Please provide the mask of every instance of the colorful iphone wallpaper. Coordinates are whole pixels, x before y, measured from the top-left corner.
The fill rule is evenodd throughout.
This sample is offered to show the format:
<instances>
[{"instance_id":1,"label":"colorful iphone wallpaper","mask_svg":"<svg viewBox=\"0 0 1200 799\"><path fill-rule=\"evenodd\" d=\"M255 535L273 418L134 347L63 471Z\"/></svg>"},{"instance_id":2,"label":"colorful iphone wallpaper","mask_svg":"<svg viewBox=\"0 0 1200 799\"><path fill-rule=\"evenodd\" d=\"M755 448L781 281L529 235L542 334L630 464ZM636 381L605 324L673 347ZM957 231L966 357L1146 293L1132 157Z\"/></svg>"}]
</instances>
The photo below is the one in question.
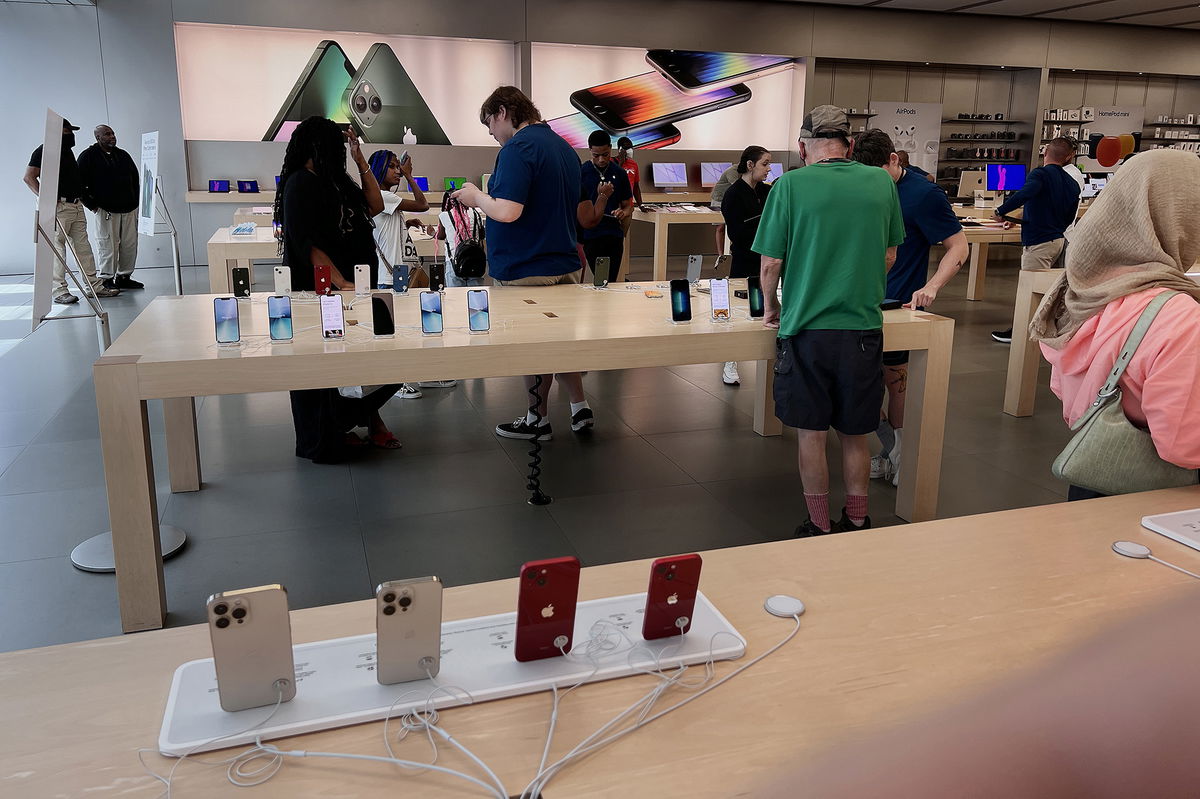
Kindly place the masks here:
<instances>
[{"instance_id":1,"label":"colorful iphone wallpaper","mask_svg":"<svg viewBox=\"0 0 1200 799\"><path fill-rule=\"evenodd\" d=\"M583 113L571 114L546 121L548 125L575 149L588 149L588 136L599 127ZM629 135L635 149L656 149L678 143L680 139L680 132L672 125L668 124L632 131Z\"/></svg>"},{"instance_id":2,"label":"colorful iphone wallpaper","mask_svg":"<svg viewBox=\"0 0 1200 799\"><path fill-rule=\"evenodd\" d=\"M469 329L473 332L483 332L490 330L490 317L488 292L484 290L470 290L467 297Z\"/></svg>"},{"instance_id":3,"label":"colorful iphone wallpaper","mask_svg":"<svg viewBox=\"0 0 1200 799\"><path fill-rule=\"evenodd\" d=\"M670 281L672 320L676 322L690 321L691 317L691 306L688 280L674 280Z\"/></svg>"},{"instance_id":4,"label":"colorful iphone wallpaper","mask_svg":"<svg viewBox=\"0 0 1200 799\"><path fill-rule=\"evenodd\" d=\"M311 116L322 116L340 124L349 123L349 118L344 108L343 99L354 73L354 68L340 46L332 40L324 40L318 44L312 56L285 100L272 124L263 137L263 141L289 141L293 132L300 122Z\"/></svg>"},{"instance_id":5,"label":"colorful iphone wallpaper","mask_svg":"<svg viewBox=\"0 0 1200 799\"><path fill-rule=\"evenodd\" d=\"M239 319L236 298L214 298L214 314L216 339L218 343L235 343L240 340Z\"/></svg>"},{"instance_id":6,"label":"colorful iphone wallpaper","mask_svg":"<svg viewBox=\"0 0 1200 799\"><path fill-rule=\"evenodd\" d=\"M711 84L751 77L757 73L782 67L793 63L793 58L780 56L681 50L652 50L647 53L646 60L669 79L679 81L685 89L699 88Z\"/></svg>"},{"instance_id":7,"label":"colorful iphone wallpaper","mask_svg":"<svg viewBox=\"0 0 1200 799\"><path fill-rule=\"evenodd\" d=\"M759 318L764 316L764 299L762 290L760 277L756 276L749 276L747 281L749 312L750 317L755 318Z\"/></svg>"},{"instance_id":8,"label":"colorful iphone wallpaper","mask_svg":"<svg viewBox=\"0 0 1200 799\"><path fill-rule=\"evenodd\" d=\"M440 293L427 291L421 293L420 298L422 332L428 334L443 333L442 300Z\"/></svg>"},{"instance_id":9,"label":"colorful iphone wallpaper","mask_svg":"<svg viewBox=\"0 0 1200 799\"><path fill-rule=\"evenodd\" d=\"M607 129L616 131L683 119L723 107L727 104L749 99L750 91L741 84L696 94L686 94L655 72L650 72L575 92L570 98L573 105L593 119L608 119ZM601 107L605 112L597 111L596 106Z\"/></svg>"},{"instance_id":10,"label":"colorful iphone wallpaper","mask_svg":"<svg viewBox=\"0 0 1200 799\"><path fill-rule=\"evenodd\" d=\"M267 301L270 338L278 341L289 340L293 339L292 311L290 298L286 296L268 296Z\"/></svg>"}]
</instances>

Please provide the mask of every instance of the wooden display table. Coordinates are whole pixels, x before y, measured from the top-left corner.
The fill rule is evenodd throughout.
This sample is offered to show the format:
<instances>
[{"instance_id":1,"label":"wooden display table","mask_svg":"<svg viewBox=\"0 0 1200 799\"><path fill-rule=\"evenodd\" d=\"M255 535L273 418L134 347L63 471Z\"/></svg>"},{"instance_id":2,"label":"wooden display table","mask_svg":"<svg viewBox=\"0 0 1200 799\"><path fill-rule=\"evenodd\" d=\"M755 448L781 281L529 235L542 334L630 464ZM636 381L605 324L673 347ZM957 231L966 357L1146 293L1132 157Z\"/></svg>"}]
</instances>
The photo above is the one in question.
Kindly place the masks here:
<instances>
[{"instance_id":1,"label":"wooden display table","mask_svg":"<svg viewBox=\"0 0 1200 799\"><path fill-rule=\"evenodd\" d=\"M746 662L782 640L794 624L765 614L762 601L775 592L796 595L808 605L798 636L776 653L703 697L564 770L547 788L548 797L684 797L714 799L742 795L755 783L829 746L913 719L1057 656L1088 637L1158 603L1196 590L1193 579L1151 561L1122 558L1109 549L1116 539L1144 542L1159 556L1192 570L1200 570L1200 554L1139 527L1141 515L1200 507L1200 489L1191 487L1069 504L1065 503L865 532L704 552L701 588L747 641ZM200 625L0 655L0 710L11 733L0 756L10 796L160 795L164 787L142 772L136 749L155 746L173 670L184 661L212 656L207 629ZM535 774L551 706L548 694L535 694L441 711L440 725L491 766L514 797ZM389 765L318 759L289 759L271 781L246 796L359 796L484 797L485 793L451 777L409 772ZM550 761L555 760L653 687L651 677L632 677L581 687L563 701ZM291 624L295 644L375 632L373 600L292 611ZM274 741L283 749L384 755L381 722L375 722ZM447 589L443 617L450 620L508 611L516 607L515 579ZM580 600L645 590L648 561L591 567L582 572ZM180 763L173 784L180 797L240 795L226 782L225 767ZM429 759L424 735L393 746L400 758ZM439 764L478 776L480 770L445 744ZM146 763L164 775L177 761L150 753ZM660 710L690 694L674 688L659 701ZM197 757L216 762L240 748ZM739 664L717 663L716 674L723 677ZM208 590L236 588L217 581Z\"/></svg>"},{"instance_id":2,"label":"wooden display table","mask_svg":"<svg viewBox=\"0 0 1200 799\"><path fill-rule=\"evenodd\" d=\"M261 227L272 227L273 219L273 208L270 206L253 206L239 207L235 210L233 218L233 226L244 223L252 222ZM264 210L254 210L256 209L266 209Z\"/></svg>"},{"instance_id":3,"label":"wooden display table","mask_svg":"<svg viewBox=\"0 0 1200 799\"><path fill-rule=\"evenodd\" d=\"M663 211L645 211L635 208L632 216L633 220L651 223L654 227L653 279L657 281L666 280L669 232L672 225L691 224L724 224L724 219L722 213L706 208L699 211L674 213ZM626 235L625 255L623 259L621 279L628 266L629 258L629 237Z\"/></svg>"},{"instance_id":4,"label":"wooden display table","mask_svg":"<svg viewBox=\"0 0 1200 799\"><path fill-rule=\"evenodd\" d=\"M984 298L987 266L990 245L994 243L1021 243L1021 234L1018 228L1004 229L1000 227L985 226L981 227L963 227L970 247L970 254L968 272L968 283L966 295L967 300L979 301Z\"/></svg>"},{"instance_id":5,"label":"wooden display table","mask_svg":"<svg viewBox=\"0 0 1200 799\"><path fill-rule=\"evenodd\" d=\"M1003 408L1005 413L1017 417L1031 416L1034 409L1038 374L1041 361L1039 345L1029 339L1027 331L1033 315L1045 295L1059 279L1065 270L1020 270L1013 319L1013 337L1010 348Z\"/></svg>"},{"instance_id":6,"label":"wooden display table","mask_svg":"<svg viewBox=\"0 0 1200 799\"><path fill-rule=\"evenodd\" d=\"M123 629L127 632L162 627L166 606L161 555L157 536L158 516L146 401L163 398L171 491L196 491L202 486L193 397L391 383L397 374L412 382L452 378L475 378L732 361L758 361L754 429L762 435L779 434L781 427L773 412L771 360L775 352L775 332L744 316L744 305L730 323L707 322L707 302L697 297L692 304L696 321L678 326L669 322L669 299L643 296L650 284L623 284L622 288L599 291L573 284L547 288L497 287L491 290L492 332L473 336L466 329L466 289L448 289L444 299L446 333L439 338L419 335L417 293L396 297L397 337L375 340L363 328L349 324L346 340L321 340L316 301L293 302L295 342L273 345L268 340L264 295L255 295L241 313L243 346L223 349L214 344L212 296L157 297L93 365ZM897 516L915 521L933 518L936 512L954 321L924 312L897 310L884 313L884 349L911 350L904 466L897 495ZM347 312L348 324L361 311Z\"/></svg>"}]
</instances>

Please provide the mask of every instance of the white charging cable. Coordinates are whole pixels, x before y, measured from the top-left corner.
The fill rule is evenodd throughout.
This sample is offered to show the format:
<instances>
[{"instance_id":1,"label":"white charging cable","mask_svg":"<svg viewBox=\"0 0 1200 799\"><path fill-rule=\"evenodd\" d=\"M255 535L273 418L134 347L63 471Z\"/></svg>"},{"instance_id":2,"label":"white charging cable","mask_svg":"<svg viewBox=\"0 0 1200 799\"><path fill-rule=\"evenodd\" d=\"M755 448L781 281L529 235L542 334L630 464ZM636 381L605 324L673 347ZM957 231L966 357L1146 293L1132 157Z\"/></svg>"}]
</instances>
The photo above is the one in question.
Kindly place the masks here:
<instances>
[{"instance_id":1,"label":"white charging cable","mask_svg":"<svg viewBox=\"0 0 1200 799\"><path fill-rule=\"evenodd\" d=\"M1126 557L1137 559L1147 559L1168 567L1196 579L1200 579L1200 574L1195 573L1176 565L1163 560L1153 555L1151 549L1143 544L1127 541L1113 542L1112 549L1117 553Z\"/></svg>"}]
</instances>

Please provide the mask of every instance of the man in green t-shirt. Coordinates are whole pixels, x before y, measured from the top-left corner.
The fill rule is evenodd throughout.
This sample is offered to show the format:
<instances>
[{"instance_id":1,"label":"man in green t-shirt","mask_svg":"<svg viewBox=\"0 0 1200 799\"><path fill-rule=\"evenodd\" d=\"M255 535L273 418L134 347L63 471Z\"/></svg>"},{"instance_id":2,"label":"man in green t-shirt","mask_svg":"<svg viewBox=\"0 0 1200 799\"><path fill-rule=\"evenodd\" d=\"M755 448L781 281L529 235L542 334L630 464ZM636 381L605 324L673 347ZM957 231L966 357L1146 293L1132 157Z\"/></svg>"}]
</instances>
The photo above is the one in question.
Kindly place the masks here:
<instances>
[{"instance_id":1,"label":"man in green t-shirt","mask_svg":"<svg viewBox=\"0 0 1200 799\"><path fill-rule=\"evenodd\" d=\"M886 275L904 238L903 219L895 185L886 172L850 160L850 128L845 113L829 105L814 108L806 118L799 136L799 152L808 167L786 173L772 186L752 249L761 255L761 282L766 304L765 326L779 329L774 386L775 413L783 423L798 429L800 470L809 518L795 531L799 537L870 527L867 510L870 458L867 435L877 429L882 391L882 314L879 306L885 295ZM826 440L829 427L837 431L841 444L846 503L836 528L830 522ZM775 296L782 276L782 304Z\"/></svg>"}]
</instances>

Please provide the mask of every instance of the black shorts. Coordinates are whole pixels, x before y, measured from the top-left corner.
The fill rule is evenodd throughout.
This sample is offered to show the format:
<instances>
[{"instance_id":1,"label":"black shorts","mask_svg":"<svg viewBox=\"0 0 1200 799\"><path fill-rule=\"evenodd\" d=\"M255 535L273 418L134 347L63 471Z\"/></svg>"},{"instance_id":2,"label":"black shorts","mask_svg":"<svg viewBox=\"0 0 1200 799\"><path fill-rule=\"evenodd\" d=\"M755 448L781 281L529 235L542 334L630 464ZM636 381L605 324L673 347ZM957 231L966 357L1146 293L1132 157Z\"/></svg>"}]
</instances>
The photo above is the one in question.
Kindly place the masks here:
<instances>
[{"instance_id":1,"label":"black shorts","mask_svg":"<svg viewBox=\"0 0 1200 799\"><path fill-rule=\"evenodd\" d=\"M897 366L906 365L910 359L910 351L889 351L882 354L882 362L884 366Z\"/></svg>"},{"instance_id":2,"label":"black shorts","mask_svg":"<svg viewBox=\"0 0 1200 799\"><path fill-rule=\"evenodd\" d=\"M876 430L880 420L880 401L884 390L882 370L882 330L804 330L791 337L778 339L773 391L776 415L784 425L807 430L826 430L830 428L847 435L864 435Z\"/></svg>"}]
</instances>

